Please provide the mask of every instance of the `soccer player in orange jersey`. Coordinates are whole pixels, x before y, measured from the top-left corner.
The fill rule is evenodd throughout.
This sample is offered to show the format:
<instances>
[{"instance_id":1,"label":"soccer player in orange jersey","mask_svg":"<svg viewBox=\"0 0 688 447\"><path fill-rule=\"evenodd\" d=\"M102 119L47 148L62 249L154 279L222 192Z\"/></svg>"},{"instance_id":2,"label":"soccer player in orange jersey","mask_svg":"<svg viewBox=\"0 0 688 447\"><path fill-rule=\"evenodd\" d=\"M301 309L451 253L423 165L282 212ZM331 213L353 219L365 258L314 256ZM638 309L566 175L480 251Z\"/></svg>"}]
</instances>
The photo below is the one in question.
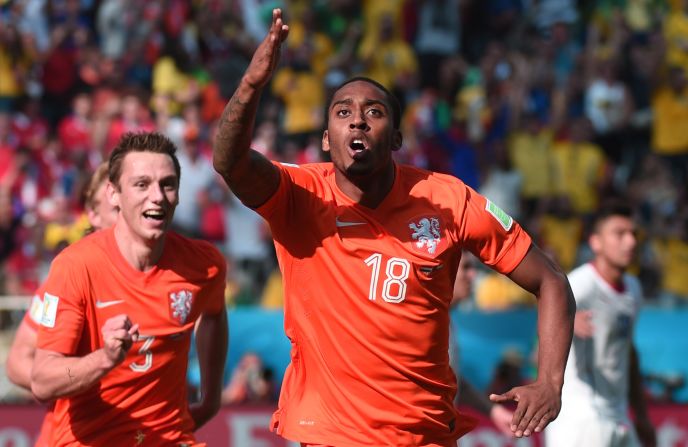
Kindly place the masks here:
<instances>
[{"instance_id":1,"label":"soccer player in orange jersey","mask_svg":"<svg viewBox=\"0 0 688 447\"><path fill-rule=\"evenodd\" d=\"M37 334L42 314L43 302L43 286L41 285L33 297L30 306L17 330L8 356L6 365L8 378L17 385L30 391L30 377L36 348ZM110 203L105 194L107 182L108 170L107 162L103 162L96 170L92 176L85 192L85 209L92 230L111 227L117 219L117 208ZM48 408L42 424L39 437L35 443L35 447L48 447L52 426L52 415L53 407L52 402Z\"/></svg>"},{"instance_id":2,"label":"soccer player in orange jersey","mask_svg":"<svg viewBox=\"0 0 688 447\"><path fill-rule=\"evenodd\" d=\"M106 445L186 446L197 445L192 432L213 416L219 409L224 361L227 347L227 324L223 298L226 264L220 253L210 243L188 239L168 230L177 203L180 173L174 143L156 132L124 135L109 159L108 201L120 210L114 227L96 232L63 250L54 260L44 287L44 302L30 387L38 400L55 400L54 425L50 446ZM186 372L191 336L195 326L201 373L201 399L189 406L186 394Z\"/></svg>"},{"instance_id":3,"label":"soccer player in orange jersey","mask_svg":"<svg viewBox=\"0 0 688 447\"><path fill-rule=\"evenodd\" d=\"M535 294L539 300L540 358L537 381L491 397L494 402L518 401L511 427L516 437L542 430L559 413L564 369L572 335L574 302L565 274L552 264L511 217L456 178L394 163L391 153L402 148L399 105L384 87L367 78L355 78L338 87L329 105L322 145L333 161L299 166L273 163L249 147L261 93L275 70L281 45L289 32L276 8L269 33L259 47L221 117L214 145L214 166L236 195L269 222L282 272L285 295L285 331L292 344L291 359L283 381L278 409L272 417L272 429L282 436L306 445L357 446L452 446L468 428L453 406L457 383L448 358L449 316L452 288L463 248L469 250L485 263Z\"/></svg>"}]
</instances>

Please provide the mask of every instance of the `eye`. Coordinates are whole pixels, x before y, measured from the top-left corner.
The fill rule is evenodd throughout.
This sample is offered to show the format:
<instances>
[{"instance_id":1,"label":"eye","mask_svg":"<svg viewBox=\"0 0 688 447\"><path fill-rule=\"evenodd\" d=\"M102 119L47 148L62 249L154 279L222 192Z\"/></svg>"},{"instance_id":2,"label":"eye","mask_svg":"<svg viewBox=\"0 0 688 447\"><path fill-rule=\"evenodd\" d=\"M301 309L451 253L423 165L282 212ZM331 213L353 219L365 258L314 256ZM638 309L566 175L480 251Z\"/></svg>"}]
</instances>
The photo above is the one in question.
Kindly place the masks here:
<instances>
[{"instance_id":1,"label":"eye","mask_svg":"<svg viewBox=\"0 0 688 447\"><path fill-rule=\"evenodd\" d=\"M350 111L347 109L340 109L335 112L335 114L336 116L341 117L346 117L350 115Z\"/></svg>"},{"instance_id":2,"label":"eye","mask_svg":"<svg viewBox=\"0 0 688 447\"><path fill-rule=\"evenodd\" d=\"M373 116L376 117L380 117L384 115L382 110L376 108L372 108L368 110L368 114Z\"/></svg>"},{"instance_id":3,"label":"eye","mask_svg":"<svg viewBox=\"0 0 688 447\"><path fill-rule=\"evenodd\" d=\"M146 187L146 183L142 181L139 181L135 183L134 186L139 189L142 189Z\"/></svg>"}]
</instances>

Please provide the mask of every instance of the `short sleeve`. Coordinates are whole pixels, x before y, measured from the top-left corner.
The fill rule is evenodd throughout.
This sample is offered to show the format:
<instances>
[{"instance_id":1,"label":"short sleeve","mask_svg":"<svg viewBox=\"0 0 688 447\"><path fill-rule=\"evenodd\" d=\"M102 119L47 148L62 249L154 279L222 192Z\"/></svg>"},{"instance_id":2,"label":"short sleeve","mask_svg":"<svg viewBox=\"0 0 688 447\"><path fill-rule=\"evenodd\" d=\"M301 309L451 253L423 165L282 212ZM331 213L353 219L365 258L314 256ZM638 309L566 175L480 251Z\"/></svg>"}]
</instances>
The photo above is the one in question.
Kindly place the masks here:
<instances>
[{"instance_id":1,"label":"short sleeve","mask_svg":"<svg viewBox=\"0 0 688 447\"><path fill-rule=\"evenodd\" d=\"M83 279L85 276L84 267L77 265L67 257L58 256L53 262L47 279L43 287L43 309L37 344L38 348L57 352L67 355L75 354L81 335L84 323L85 308L84 293L86 289Z\"/></svg>"},{"instance_id":2,"label":"short sleeve","mask_svg":"<svg viewBox=\"0 0 688 447\"><path fill-rule=\"evenodd\" d=\"M37 332L40 326L43 312L43 286L41 285L36 291L32 298L28 309L24 315L23 321L26 325L32 329Z\"/></svg>"},{"instance_id":3,"label":"short sleeve","mask_svg":"<svg viewBox=\"0 0 688 447\"><path fill-rule=\"evenodd\" d=\"M291 218L290 210L293 205L293 195L292 186L299 181L304 181L304 176L308 176L305 169L293 164L283 163L273 161L273 164L278 168L280 175L280 182L277 190L268 200L268 201L254 210L270 224L273 229L288 226Z\"/></svg>"},{"instance_id":4,"label":"short sleeve","mask_svg":"<svg viewBox=\"0 0 688 447\"><path fill-rule=\"evenodd\" d=\"M569 281L578 310L584 309L588 306L595 284L594 274L592 268L589 264L585 264L572 271L568 276Z\"/></svg>"},{"instance_id":5,"label":"short sleeve","mask_svg":"<svg viewBox=\"0 0 688 447\"><path fill-rule=\"evenodd\" d=\"M465 248L472 252L484 263L502 274L507 274L512 272L524 258L532 243L531 238L514 219L492 202L466 185L466 192L465 205L462 222L459 222L460 238Z\"/></svg>"}]
</instances>

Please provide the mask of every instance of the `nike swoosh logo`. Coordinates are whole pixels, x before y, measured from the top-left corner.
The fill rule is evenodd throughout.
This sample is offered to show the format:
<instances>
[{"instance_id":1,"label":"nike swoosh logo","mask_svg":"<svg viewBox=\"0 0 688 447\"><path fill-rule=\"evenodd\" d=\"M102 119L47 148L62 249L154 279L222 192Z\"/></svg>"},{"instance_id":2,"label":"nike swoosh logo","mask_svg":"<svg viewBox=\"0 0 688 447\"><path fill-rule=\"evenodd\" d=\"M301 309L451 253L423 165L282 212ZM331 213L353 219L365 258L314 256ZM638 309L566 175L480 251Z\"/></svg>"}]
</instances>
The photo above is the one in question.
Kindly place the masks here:
<instances>
[{"instance_id":1,"label":"nike swoosh logo","mask_svg":"<svg viewBox=\"0 0 688 447\"><path fill-rule=\"evenodd\" d=\"M366 225L366 222L354 222L340 221L338 217L335 219L336 227L346 227L362 225Z\"/></svg>"},{"instance_id":2,"label":"nike swoosh logo","mask_svg":"<svg viewBox=\"0 0 688 447\"><path fill-rule=\"evenodd\" d=\"M95 304L97 309L98 308L100 309L115 305L120 304L124 302L124 300L119 300L105 301L97 300Z\"/></svg>"}]
</instances>

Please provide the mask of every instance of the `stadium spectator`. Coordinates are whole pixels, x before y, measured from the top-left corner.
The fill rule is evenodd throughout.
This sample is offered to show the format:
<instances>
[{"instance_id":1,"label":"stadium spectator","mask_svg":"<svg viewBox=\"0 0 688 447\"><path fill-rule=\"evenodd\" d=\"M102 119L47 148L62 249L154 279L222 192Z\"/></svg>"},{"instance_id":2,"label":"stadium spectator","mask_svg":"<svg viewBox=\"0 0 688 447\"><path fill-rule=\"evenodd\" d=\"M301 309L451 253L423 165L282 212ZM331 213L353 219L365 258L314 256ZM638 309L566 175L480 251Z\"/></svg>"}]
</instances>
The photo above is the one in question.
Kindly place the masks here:
<instances>
[{"instance_id":1,"label":"stadium spectator","mask_svg":"<svg viewBox=\"0 0 688 447\"><path fill-rule=\"evenodd\" d=\"M124 134L109 160L108 200L120 210L115 227L97 232L65 249L54 261L44 287L44 304L31 379L32 393L42 401L55 400L54 423L51 445L88 444L140 444L144 441L153 445L195 443L193 433L219 410L224 363L227 347L227 322L223 299L226 267L220 253L207 242L190 240L168 231L177 202L180 171L173 143L162 135L154 133ZM186 399L185 382L191 333L195 326L201 374L200 401L189 405Z\"/></svg>"},{"instance_id":2,"label":"stadium spectator","mask_svg":"<svg viewBox=\"0 0 688 447\"><path fill-rule=\"evenodd\" d=\"M633 336L633 331L641 304L642 292L637 279L625 273L633 260L636 247L636 230L632 208L621 202L609 202L602 205L595 218L589 241L595 259L571 272L569 276L577 306L574 329L575 335L567 365L562 397L562 413L545 431L547 445L568 446L594 445L602 447L623 446L652 446L656 444L655 434L647 413ZM629 403L635 418L635 432L629 419Z\"/></svg>"},{"instance_id":3,"label":"stadium spectator","mask_svg":"<svg viewBox=\"0 0 688 447\"><path fill-rule=\"evenodd\" d=\"M222 405L274 403L275 399L275 388L272 378L272 371L268 368L264 366L260 358L255 353L246 353L241 359L232 374L229 382L224 389L222 393Z\"/></svg>"},{"instance_id":4,"label":"stadium spectator","mask_svg":"<svg viewBox=\"0 0 688 447\"><path fill-rule=\"evenodd\" d=\"M600 147L591 141L592 137L592 131L590 123L586 118L580 118L571 122L569 136L554 143L552 150L552 167L553 189L554 194L568 200L574 212L579 216L588 217L597 209L599 200L610 183L606 159Z\"/></svg>"},{"instance_id":5,"label":"stadium spectator","mask_svg":"<svg viewBox=\"0 0 688 447\"><path fill-rule=\"evenodd\" d=\"M393 96L381 84L366 78L354 78L337 89L328 108L328 124L322 138L323 149L332 157L332 163L292 166L272 162L249 148L261 94L275 70L280 48L289 31L276 8L270 31L262 42L223 115L214 146L214 166L240 200L263 216L270 224L284 278L285 298L285 331L294 344L292 362L285 373L279 406L270 425L280 435L307 445L352 443L360 445L400 444L453 444L468 428L452 406L457 385L448 365L449 300L441 298L451 294L462 247L471 249L481 260L539 296L541 353L537 381L492 397L493 402L519 401L510 429L519 438L541 430L559 413L559 393L572 328L573 300L564 276L531 241L529 236L506 214L455 178L394 163L391 153L401 148L401 112ZM352 427L342 427L338 419L346 418Z\"/></svg>"},{"instance_id":6,"label":"stadium spectator","mask_svg":"<svg viewBox=\"0 0 688 447\"><path fill-rule=\"evenodd\" d=\"M686 76L686 69L682 66L672 66L667 69L665 76L659 74L652 100L655 117L653 121L652 151L664 160L674 178L678 184L684 184L688 176L688 129L683 125L688 117L688 106L686 102L688 95L688 80Z\"/></svg>"}]
</instances>

